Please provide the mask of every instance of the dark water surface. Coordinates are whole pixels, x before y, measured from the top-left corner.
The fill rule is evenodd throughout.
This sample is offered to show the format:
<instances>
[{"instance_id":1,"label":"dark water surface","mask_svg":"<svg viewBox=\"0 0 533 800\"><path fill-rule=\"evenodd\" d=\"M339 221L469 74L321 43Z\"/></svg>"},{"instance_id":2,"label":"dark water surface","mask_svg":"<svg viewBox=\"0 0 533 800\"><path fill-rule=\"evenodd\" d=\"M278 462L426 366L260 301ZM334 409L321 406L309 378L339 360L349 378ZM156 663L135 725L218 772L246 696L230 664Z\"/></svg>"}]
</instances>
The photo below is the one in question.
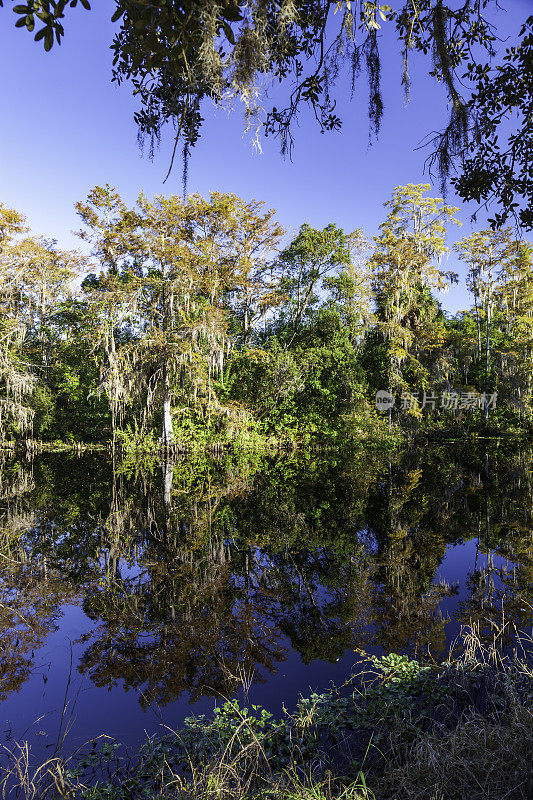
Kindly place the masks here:
<instances>
[{"instance_id":1,"label":"dark water surface","mask_svg":"<svg viewBox=\"0 0 533 800\"><path fill-rule=\"evenodd\" d=\"M179 726L185 716L210 710L219 698L236 694L243 682L251 682L249 699L276 712L295 706L298 695L346 680L358 662L357 647L377 654L392 651L443 658L462 625L477 621L490 637L490 621L508 621L507 634L511 640L514 625L530 631L533 570L533 449L525 444L494 442L475 446L470 443L385 452L374 446L346 452L181 460L175 463L113 464L104 456L41 455L29 461L0 456L0 743L26 736L47 753L69 725L69 747L105 733L134 745L163 725Z\"/></svg>"}]
</instances>

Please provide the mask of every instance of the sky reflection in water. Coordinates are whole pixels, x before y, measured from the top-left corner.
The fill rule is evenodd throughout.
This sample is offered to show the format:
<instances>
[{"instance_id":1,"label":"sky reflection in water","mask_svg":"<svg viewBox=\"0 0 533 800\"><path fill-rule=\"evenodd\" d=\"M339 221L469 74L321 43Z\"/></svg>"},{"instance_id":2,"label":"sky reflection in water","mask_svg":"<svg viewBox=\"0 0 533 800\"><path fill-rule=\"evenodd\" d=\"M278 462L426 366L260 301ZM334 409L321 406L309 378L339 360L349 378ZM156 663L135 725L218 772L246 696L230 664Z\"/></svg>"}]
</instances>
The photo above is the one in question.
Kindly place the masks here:
<instances>
[{"instance_id":1,"label":"sky reflection in water","mask_svg":"<svg viewBox=\"0 0 533 800\"><path fill-rule=\"evenodd\" d=\"M355 647L375 653L398 651L443 658L462 624L479 621L490 636L488 621L505 617L524 629L531 625L532 541L532 449L501 443L477 448L467 444L385 452L374 446L332 453L183 460L164 470L158 463L123 463L114 469L105 457L44 454L29 461L0 456L1 571L0 576L0 734L4 742L28 730L36 748L48 752L57 737L65 694L70 699L62 729L74 708L69 743L79 744L104 732L134 745L164 724L176 728L188 714L208 712L219 697L237 692L242 675L253 676L249 699L277 712L295 705L298 695L346 680L359 660Z\"/></svg>"}]
</instances>

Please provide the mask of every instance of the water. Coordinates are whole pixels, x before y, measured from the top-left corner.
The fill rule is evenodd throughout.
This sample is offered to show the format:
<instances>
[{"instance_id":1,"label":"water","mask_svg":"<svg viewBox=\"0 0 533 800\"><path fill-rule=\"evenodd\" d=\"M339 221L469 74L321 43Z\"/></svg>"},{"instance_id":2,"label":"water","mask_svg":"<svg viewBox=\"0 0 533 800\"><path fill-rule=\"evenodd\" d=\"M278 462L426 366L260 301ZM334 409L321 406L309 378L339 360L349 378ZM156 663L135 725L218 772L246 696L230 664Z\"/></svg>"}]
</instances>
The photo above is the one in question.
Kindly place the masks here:
<instances>
[{"instance_id":1,"label":"water","mask_svg":"<svg viewBox=\"0 0 533 800\"><path fill-rule=\"evenodd\" d=\"M443 659L463 624L478 622L487 637L491 622L507 621L509 640L516 626L530 631L533 575L532 499L533 451L529 446L498 442L402 449L392 454L372 445L343 452L182 460L172 464L123 462L113 465L106 457L45 454L26 461L0 455L0 742L30 737L34 748L50 754L66 732L69 749L104 733L134 746L163 726L176 727L190 714L208 712L220 698L236 695L250 682L249 700L277 712L294 707L298 696L342 682L358 667L358 648L377 654L393 651Z\"/></svg>"}]
</instances>

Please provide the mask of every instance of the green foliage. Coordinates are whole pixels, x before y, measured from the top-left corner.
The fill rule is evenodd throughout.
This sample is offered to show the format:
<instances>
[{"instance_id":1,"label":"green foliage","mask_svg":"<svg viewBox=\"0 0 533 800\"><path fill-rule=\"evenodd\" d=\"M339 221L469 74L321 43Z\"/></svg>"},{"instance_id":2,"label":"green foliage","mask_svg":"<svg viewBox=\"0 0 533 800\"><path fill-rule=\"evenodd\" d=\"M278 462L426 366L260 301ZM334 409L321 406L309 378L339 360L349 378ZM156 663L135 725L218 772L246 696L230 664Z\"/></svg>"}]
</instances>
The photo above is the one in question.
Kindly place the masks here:
<instances>
[{"instance_id":1,"label":"green foliage","mask_svg":"<svg viewBox=\"0 0 533 800\"><path fill-rule=\"evenodd\" d=\"M395 188L384 221L372 245L358 229L349 235L332 223L321 230L304 223L293 240L277 255L283 230L261 203L214 192L209 198L139 197L136 208L128 208L111 186L97 187L76 207L88 230L80 236L90 242L101 270L86 276L76 297L72 281L86 265L77 253L63 253L44 240L28 237L23 216L2 206L4 252L0 256L0 308L0 432L5 440L30 436L45 441L110 443L129 451L153 451L161 446L195 451L208 447L260 448L267 443L336 443L422 431L436 434L530 430L533 423L533 282L531 246L515 239L511 230L477 232L453 248L470 265L466 284L473 296L473 307L449 318L434 295L458 279L455 273L441 269L441 257L447 253L446 227L455 220L455 209L428 195L428 184ZM376 391L389 390L396 404L387 418L375 409ZM469 407L458 400L469 395L479 398ZM489 412L487 398L495 392L498 399Z\"/></svg>"},{"instance_id":2,"label":"green foliage","mask_svg":"<svg viewBox=\"0 0 533 800\"><path fill-rule=\"evenodd\" d=\"M533 16L529 16L522 25L517 42L508 47L499 64L492 66L471 61L468 65L467 76L475 87L469 106L475 132L467 148L456 148L453 154L461 165L461 172L452 182L459 196L487 206L496 200L499 207L490 223L497 230L511 220L526 229L533 230L533 183L530 166L533 156L533 137L531 129L531 115L533 92ZM502 116L507 119L506 128L501 127Z\"/></svg>"},{"instance_id":3,"label":"green foliage","mask_svg":"<svg viewBox=\"0 0 533 800\"><path fill-rule=\"evenodd\" d=\"M409 56L416 51L426 62L426 71L444 91L451 116L443 130L433 135L430 162L438 168L443 184L456 167L455 189L462 198L487 205L495 199L499 208L492 222L498 228L511 216L530 229L532 184L529 168L531 160L532 33L533 17L527 16L512 47L499 46L507 37L498 35L498 0L468 0L460 4L430 0L406 1L387 4L365 0L333 0L313 6L301 1L248 3L243 0L221 3L117 0L110 20L117 25L113 44L113 79L117 82L129 81L141 106L134 116L141 136L150 137L152 150L169 122L177 132L174 145L183 144L185 158L198 139L203 121L201 106L207 100L227 108L228 98L237 98L244 105L247 127L255 130L256 141L261 130L280 138L283 153L292 150L294 129L304 107L309 106L322 132L338 130L343 123L336 110L335 82L345 70L354 86L364 64L368 86L368 114L371 133L378 134L383 111L381 92L381 49L392 47L399 48L398 90L410 96ZM14 5L15 25L31 32L40 24L34 38L48 50L61 41L65 11L78 5L78 0L25 0ZM291 90L279 106L269 106L264 76ZM82 7L90 9L89 0L79 0ZM263 107L267 110L265 122L261 120Z\"/></svg>"},{"instance_id":4,"label":"green foliage","mask_svg":"<svg viewBox=\"0 0 533 800\"><path fill-rule=\"evenodd\" d=\"M344 695L334 686L329 693L302 698L295 713L278 720L259 706L244 707L235 699L216 707L212 716L189 717L177 733L147 740L130 766L118 743L104 740L87 753L69 761L59 760L50 776L60 775L58 798L75 796L85 800L120 800L150 798L211 798L227 791L241 800L265 797L281 800L365 800L434 793L436 785L448 793L454 784L454 769L472 784L462 785L458 797L490 798L496 800L511 781L519 781L517 799L528 797L529 750L531 739L527 684L532 669L516 657L493 666L481 660L467 660L447 665L432 673L414 661L392 654L380 659L371 657L379 688L363 685L352 695ZM510 771L493 793L489 781L477 776L479 759L492 772L490 761L500 748L511 761ZM438 779L433 774L435 767L421 757L420 752L442 752ZM354 730L368 743L354 751L349 748ZM485 692L485 711L481 714L474 710L480 688ZM475 749L463 763L467 737L476 742ZM433 717L437 706L447 712L445 725ZM464 753L453 752L459 738ZM41 777L37 784L44 791L46 783ZM405 786L410 794L397 794Z\"/></svg>"}]
</instances>

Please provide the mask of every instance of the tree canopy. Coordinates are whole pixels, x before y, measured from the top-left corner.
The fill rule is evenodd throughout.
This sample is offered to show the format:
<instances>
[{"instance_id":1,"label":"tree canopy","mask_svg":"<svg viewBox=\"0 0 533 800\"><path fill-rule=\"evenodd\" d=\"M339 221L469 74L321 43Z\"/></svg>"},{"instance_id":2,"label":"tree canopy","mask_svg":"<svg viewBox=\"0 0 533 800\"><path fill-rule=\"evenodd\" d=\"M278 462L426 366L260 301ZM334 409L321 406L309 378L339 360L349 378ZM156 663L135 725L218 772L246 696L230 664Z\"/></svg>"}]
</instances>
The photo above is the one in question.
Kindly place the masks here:
<instances>
[{"instance_id":1,"label":"tree canopy","mask_svg":"<svg viewBox=\"0 0 533 800\"><path fill-rule=\"evenodd\" d=\"M289 242L273 211L257 201L244 201L232 194L214 193L209 196L140 198L130 207L111 186L96 187L76 207L84 226L81 236L91 247L91 257L58 250L53 241L29 234L23 214L0 204L0 439L13 443L23 437L106 443L114 447L175 450L195 446L274 441L344 441L389 429L466 430L531 430L533 419L533 249L508 229L477 231L455 245L453 253L467 264L466 286L472 297L472 306L452 317L443 312L437 295L459 279L444 261L451 253L446 236L458 210L429 195L428 183L394 188L378 233L370 239L359 227L349 233L332 222L320 230L305 222ZM386 391L395 399L388 423L378 412L375 393Z\"/></svg>"},{"instance_id":2,"label":"tree canopy","mask_svg":"<svg viewBox=\"0 0 533 800\"><path fill-rule=\"evenodd\" d=\"M403 0L390 4L360 0L246 0L223 0L217 4L202 0L117 0L112 20L118 28L111 46L114 54L113 81L129 81L141 105L134 116L141 138L148 137L153 148L168 122L176 127L175 142L183 147L185 158L200 136L204 100L228 107L238 101L244 108L246 125L258 139L260 132L280 138L282 152L290 152L294 143L294 130L303 108L310 107L321 131L338 130L343 124L336 107L340 92L334 88L339 76L348 75L354 88L361 70L367 73L370 133L378 135L383 109L381 94L381 52L394 41L401 55L399 89L409 96L409 59L414 52L426 57L427 73L443 86L448 100L449 119L444 129L429 136L429 165L440 174L443 185L449 177L459 196L486 206L496 205L492 227L501 227L509 218L526 228L533 228L533 178L531 174L533 93L533 15L526 19L513 46L506 48L496 26L501 8L496 0ZM14 6L18 27L26 26L48 51L64 34L62 20L78 0L27 0ZM273 105L265 92L270 82L288 91L282 105ZM79 0L80 5L89 10L89 0Z\"/></svg>"}]
</instances>

